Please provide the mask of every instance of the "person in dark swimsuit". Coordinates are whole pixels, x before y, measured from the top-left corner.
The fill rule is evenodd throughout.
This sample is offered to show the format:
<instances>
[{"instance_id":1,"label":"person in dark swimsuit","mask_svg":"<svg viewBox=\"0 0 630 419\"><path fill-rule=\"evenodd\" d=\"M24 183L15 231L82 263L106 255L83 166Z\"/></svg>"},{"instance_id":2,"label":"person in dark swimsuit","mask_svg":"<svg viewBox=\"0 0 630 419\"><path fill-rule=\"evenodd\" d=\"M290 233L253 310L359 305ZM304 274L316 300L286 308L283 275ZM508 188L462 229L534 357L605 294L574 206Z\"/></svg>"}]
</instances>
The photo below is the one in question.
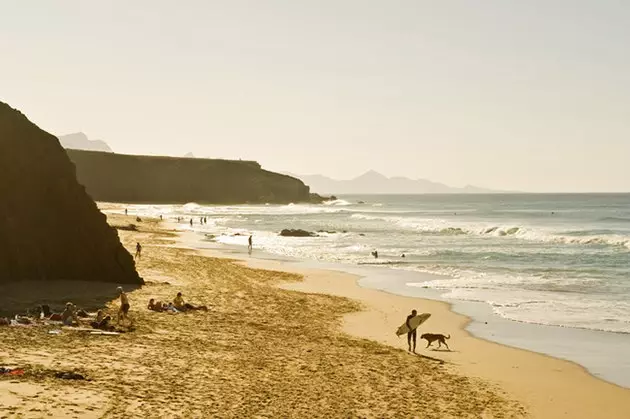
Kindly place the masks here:
<instances>
[{"instance_id":1,"label":"person in dark swimsuit","mask_svg":"<svg viewBox=\"0 0 630 419\"><path fill-rule=\"evenodd\" d=\"M412 351L414 354L416 350L417 333L416 329L411 330L412 328L410 324L410 320L416 317L417 313L416 309L412 310L411 314L407 316L406 323L407 326L410 330L407 334L408 341L409 351ZM413 339L413 352L412 350L412 338Z\"/></svg>"},{"instance_id":2,"label":"person in dark swimsuit","mask_svg":"<svg viewBox=\"0 0 630 419\"><path fill-rule=\"evenodd\" d=\"M138 242L137 241L136 248L135 259L139 259L141 257L142 247L140 243Z\"/></svg>"}]
</instances>

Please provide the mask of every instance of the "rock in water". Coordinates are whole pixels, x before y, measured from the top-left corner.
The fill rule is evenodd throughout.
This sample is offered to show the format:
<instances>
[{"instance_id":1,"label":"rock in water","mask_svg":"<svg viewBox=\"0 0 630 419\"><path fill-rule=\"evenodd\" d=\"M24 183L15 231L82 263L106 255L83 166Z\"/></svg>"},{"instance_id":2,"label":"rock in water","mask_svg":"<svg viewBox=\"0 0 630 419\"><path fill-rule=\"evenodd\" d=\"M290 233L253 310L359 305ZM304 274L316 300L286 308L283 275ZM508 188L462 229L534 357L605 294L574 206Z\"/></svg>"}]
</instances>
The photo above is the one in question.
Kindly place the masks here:
<instances>
[{"instance_id":1,"label":"rock in water","mask_svg":"<svg viewBox=\"0 0 630 419\"><path fill-rule=\"evenodd\" d=\"M56 137L42 130L28 120L23 114L0 101L0 282L28 280L78 280L141 284L142 280L136 271L133 259L121 244L114 228L110 227L94 202L77 181L74 167Z\"/></svg>"},{"instance_id":2,"label":"rock in water","mask_svg":"<svg viewBox=\"0 0 630 419\"><path fill-rule=\"evenodd\" d=\"M280 236L289 237L317 237L317 234L305 230L299 229L284 229L280 232Z\"/></svg>"}]
</instances>

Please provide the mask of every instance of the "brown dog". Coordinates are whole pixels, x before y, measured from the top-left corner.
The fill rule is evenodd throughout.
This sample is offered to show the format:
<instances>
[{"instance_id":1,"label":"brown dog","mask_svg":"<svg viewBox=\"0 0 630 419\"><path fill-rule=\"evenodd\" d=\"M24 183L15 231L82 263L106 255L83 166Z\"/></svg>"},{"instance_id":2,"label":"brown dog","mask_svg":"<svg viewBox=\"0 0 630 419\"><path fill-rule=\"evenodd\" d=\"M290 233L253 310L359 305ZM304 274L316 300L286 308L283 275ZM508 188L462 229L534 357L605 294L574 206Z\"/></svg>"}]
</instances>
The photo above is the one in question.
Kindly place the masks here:
<instances>
[{"instance_id":1,"label":"brown dog","mask_svg":"<svg viewBox=\"0 0 630 419\"><path fill-rule=\"evenodd\" d=\"M450 347L449 349L448 344L447 345L446 340L450 339L450 335L446 336L442 334L436 334L426 333L421 335L420 339L426 339L428 343L426 347L428 348L434 341L438 341L439 346L438 347L439 349L443 343L447 348L450 352Z\"/></svg>"}]
</instances>

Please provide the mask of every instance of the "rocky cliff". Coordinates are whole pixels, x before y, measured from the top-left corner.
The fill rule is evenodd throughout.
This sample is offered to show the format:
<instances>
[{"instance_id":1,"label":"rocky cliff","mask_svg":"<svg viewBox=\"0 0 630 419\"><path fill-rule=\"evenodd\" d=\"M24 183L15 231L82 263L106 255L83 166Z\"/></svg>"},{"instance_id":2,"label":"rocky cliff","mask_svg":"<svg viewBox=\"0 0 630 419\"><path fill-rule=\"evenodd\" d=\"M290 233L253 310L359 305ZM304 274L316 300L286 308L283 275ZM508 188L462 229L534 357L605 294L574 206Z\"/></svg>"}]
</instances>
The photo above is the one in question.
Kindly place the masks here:
<instances>
[{"instance_id":1,"label":"rocky cliff","mask_svg":"<svg viewBox=\"0 0 630 419\"><path fill-rule=\"evenodd\" d=\"M26 118L23 114L0 101L0 282L28 280L80 280L138 284L143 282L136 272L133 259L120 243L116 231L107 224L105 216L97 209L96 205L77 181L73 165L56 137L40 129Z\"/></svg>"},{"instance_id":2,"label":"rocky cliff","mask_svg":"<svg viewBox=\"0 0 630 419\"><path fill-rule=\"evenodd\" d=\"M243 161L127 155L75 150L66 150L71 160L76 164L78 181L86 186L88 192L96 201L148 203L179 203L196 202L202 204L273 203L308 202L312 200L308 187L301 181L292 177L263 170L257 162Z\"/></svg>"}]
</instances>

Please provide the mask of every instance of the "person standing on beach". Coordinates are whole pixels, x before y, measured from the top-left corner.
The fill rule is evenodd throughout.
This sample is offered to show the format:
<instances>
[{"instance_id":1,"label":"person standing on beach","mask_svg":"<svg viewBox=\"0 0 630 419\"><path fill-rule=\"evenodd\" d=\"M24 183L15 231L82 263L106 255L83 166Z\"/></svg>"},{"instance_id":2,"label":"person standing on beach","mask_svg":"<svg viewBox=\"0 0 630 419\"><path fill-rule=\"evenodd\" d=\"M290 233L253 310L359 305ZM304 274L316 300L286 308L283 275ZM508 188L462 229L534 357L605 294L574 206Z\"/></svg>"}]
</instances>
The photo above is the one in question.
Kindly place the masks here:
<instances>
[{"instance_id":1,"label":"person standing on beach","mask_svg":"<svg viewBox=\"0 0 630 419\"><path fill-rule=\"evenodd\" d=\"M249 254L251 254L253 249L253 238L251 234L248 239L248 250Z\"/></svg>"},{"instance_id":2,"label":"person standing on beach","mask_svg":"<svg viewBox=\"0 0 630 419\"><path fill-rule=\"evenodd\" d=\"M407 316L406 322L407 328L408 326L409 331L407 334L409 351L415 353L416 349L417 334L417 330L412 328L410 324L410 320L416 317L417 313L416 309L412 310L411 314ZM413 352L412 349L412 339L413 341Z\"/></svg>"},{"instance_id":3,"label":"person standing on beach","mask_svg":"<svg viewBox=\"0 0 630 419\"><path fill-rule=\"evenodd\" d=\"M121 305L117 316L117 322L119 325L122 319L128 320L128 314L130 307L129 301L127 296L122 287L118 287L117 290L119 291L120 297L120 301Z\"/></svg>"},{"instance_id":4,"label":"person standing on beach","mask_svg":"<svg viewBox=\"0 0 630 419\"><path fill-rule=\"evenodd\" d=\"M135 259L139 259L141 256L142 247L140 243L138 242L137 241L136 248Z\"/></svg>"}]
</instances>

